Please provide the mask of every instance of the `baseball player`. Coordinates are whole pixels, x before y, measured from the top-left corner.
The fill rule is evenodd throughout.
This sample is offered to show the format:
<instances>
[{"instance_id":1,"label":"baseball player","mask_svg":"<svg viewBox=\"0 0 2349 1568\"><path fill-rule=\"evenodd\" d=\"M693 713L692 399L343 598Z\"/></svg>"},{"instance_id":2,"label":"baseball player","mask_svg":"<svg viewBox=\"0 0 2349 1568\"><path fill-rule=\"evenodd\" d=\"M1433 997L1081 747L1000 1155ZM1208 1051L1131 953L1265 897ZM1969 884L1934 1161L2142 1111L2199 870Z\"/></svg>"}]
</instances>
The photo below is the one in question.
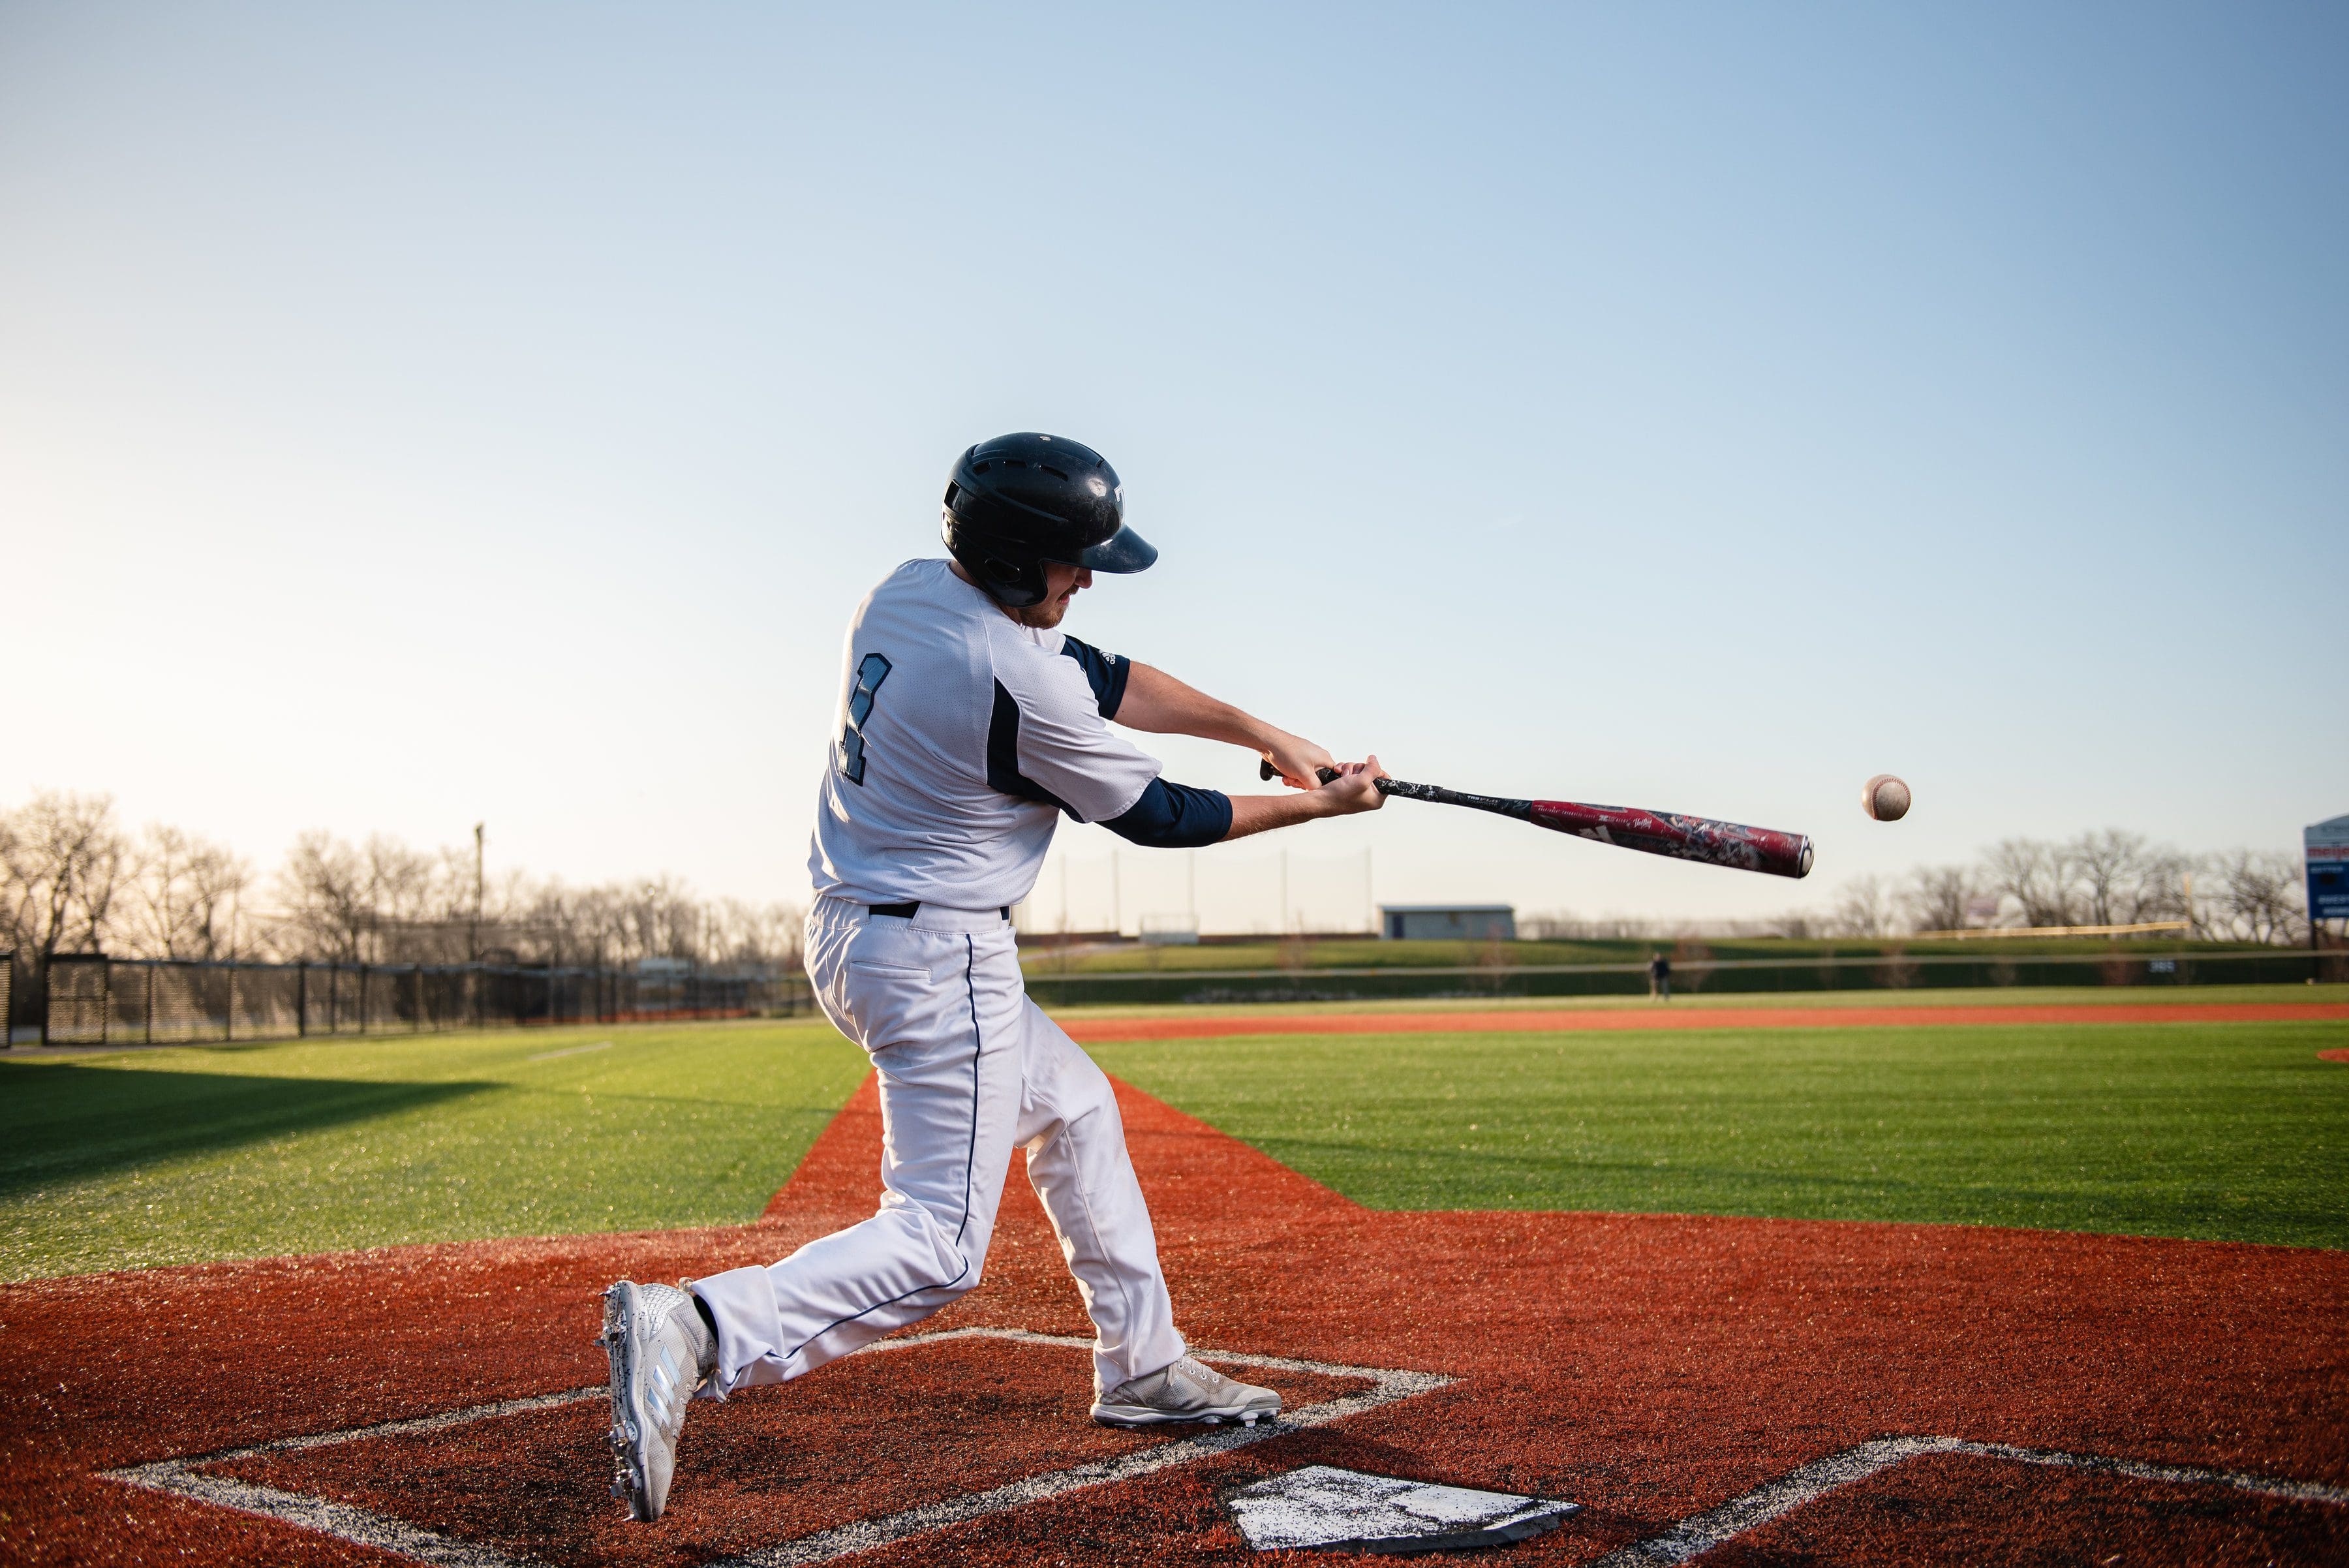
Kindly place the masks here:
<instances>
[{"instance_id":1,"label":"baseball player","mask_svg":"<svg viewBox=\"0 0 2349 1568\"><path fill-rule=\"evenodd\" d=\"M1030 894L1061 815L1101 824L1137 845L1186 848L1381 805L1376 757L1353 765L1150 667L1103 652L1057 629L1095 573L1138 573L1157 552L1125 525L1119 478L1100 454L1065 438L1016 433L968 449L947 488L942 529L950 558L907 561L868 594L853 617L810 861L817 898L806 922L805 961L823 1012L873 1058L885 1118L879 1212L770 1265L741 1267L675 1287L620 1281L605 1294L617 1493L639 1521L663 1512L688 1400L796 1377L935 1313L979 1283L1011 1151L1019 1147L1095 1330L1093 1419L1115 1425L1260 1419L1278 1412L1277 1393L1226 1378L1186 1355L1108 1078L1025 994L1009 909ZM1237 797L1163 780L1159 763L1110 727L1199 736L1254 750L1277 767L1294 794Z\"/></svg>"}]
</instances>

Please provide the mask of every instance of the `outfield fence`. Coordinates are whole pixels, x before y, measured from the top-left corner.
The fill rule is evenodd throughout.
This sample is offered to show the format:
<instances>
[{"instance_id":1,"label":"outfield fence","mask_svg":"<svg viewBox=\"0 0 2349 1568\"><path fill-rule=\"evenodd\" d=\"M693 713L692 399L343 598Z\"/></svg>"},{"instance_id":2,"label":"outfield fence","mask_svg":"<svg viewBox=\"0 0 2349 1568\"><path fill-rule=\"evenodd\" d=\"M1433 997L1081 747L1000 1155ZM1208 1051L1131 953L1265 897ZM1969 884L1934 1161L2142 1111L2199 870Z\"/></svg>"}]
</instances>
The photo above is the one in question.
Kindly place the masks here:
<instances>
[{"instance_id":1,"label":"outfield fence","mask_svg":"<svg viewBox=\"0 0 2349 1568\"><path fill-rule=\"evenodd\" d=\"M2277 948L2259 950L2033 955L1959 954L1878 954L1814 958L1722 960L1675 957L1671 961L1676 992L1732 993L2032 986L2175 986L2349 981L2349 950ZM1646 961L1553 965L1123 971L1108 972L1053 972L1049 956L1030 961L1027 991L1040 1003L1048 1005L1372 1000L1387 998L1640 994L1649 989Z\"/></svg>"},{"instance_id":2,"label":"outfield fence","mask_svg":"<svg viewBox=\"0 0 2349 1568\"><path fill-rule=\"evenodd\" d=\"M563 966L295 963L129 959L78 953L52 956L21 1000L47 1044L104 1045L236 1042L554 1024L798 1015L814 1011L806 977ZM2048 955L1880 954L1792 959L1673 959L1673 986L1682 994L2052 986L2181 986L2349 981L2349 950L2279 950ZM1648 989L1645 961L1553 965L1053 971L1046 956L1030 962L1026 987L1040 1004L1051 1005L1251 1002L1455 997L1635 995ZM0 1017L11 1016L11 955L0 952Z\"/></svg>"},{"instance_id":3,"label":"outfield fence","mask_svg":"<svg viewBox=\"0 0 2349 1568\"><path fill-rule=\"evenodd\" d=\"M41 1043L58 1045L215 1043L587 1023L641 1022L798 1014L812 1006L804 977L475 963L450 965L262 962L126 959L97 954L58 954L47 960L41 1016Z\"/></svg>"}]
</instances>

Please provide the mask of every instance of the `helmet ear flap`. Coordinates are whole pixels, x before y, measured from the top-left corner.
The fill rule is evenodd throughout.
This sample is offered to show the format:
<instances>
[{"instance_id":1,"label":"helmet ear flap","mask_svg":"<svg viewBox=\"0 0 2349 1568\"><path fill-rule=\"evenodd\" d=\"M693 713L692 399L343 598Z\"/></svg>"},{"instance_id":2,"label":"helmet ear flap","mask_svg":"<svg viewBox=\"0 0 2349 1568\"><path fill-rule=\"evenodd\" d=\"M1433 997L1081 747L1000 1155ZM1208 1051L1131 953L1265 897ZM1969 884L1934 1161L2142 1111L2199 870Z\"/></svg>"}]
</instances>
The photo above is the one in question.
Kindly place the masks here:
<instances>
[{"instance_id":1,"label":"helmet ear flap","mask_svg":"<svg viewBox=\"0 0 2349 1568\"><path fill-rule=\"evenodd\" d=\"M1008 561L989 555L978 574L989 593L1009 608L1026 608L1040 603L1046 597L1047 587L1040 563Z\"/></svg>"},{"instance_id":2,"label":"helmet ear flap","mask_svg":"<svg viewBox=\"0 0 2349 1568\"><path fill-rule=\"evenodd\" d=\"M942 535L951 556L983 590L1009 608L1027 608L1043 601L1048 590L1040 560L1017 558L989 545L992 542L966 531L950 509L942 517ZM956 492L949 487L949 503Z\"/></svg>"}]
</instances>

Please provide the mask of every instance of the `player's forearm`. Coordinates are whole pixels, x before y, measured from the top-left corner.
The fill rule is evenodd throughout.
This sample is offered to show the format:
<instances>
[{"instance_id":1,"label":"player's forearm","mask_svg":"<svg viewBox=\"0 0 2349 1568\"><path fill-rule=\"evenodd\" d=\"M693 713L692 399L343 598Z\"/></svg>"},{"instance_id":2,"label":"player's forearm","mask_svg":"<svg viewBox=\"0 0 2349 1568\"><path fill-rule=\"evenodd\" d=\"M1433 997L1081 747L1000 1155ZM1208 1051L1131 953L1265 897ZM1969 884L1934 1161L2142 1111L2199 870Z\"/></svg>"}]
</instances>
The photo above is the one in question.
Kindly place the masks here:
<instances>
[{"instance_id":1,"label":"player's forearm","mask_svg":"<svg viewBox=\"0 0 2349 1568\"><path fill-rule=\"evenodd\" d=\"M1213 698L1152 666L1134 660L1131 665L1124 692L1114 721L1128 728L1155 733L1181 733L1265 753L1291 736L1235 706Z\"/></svg>"},{"instance_id":2,"label":"player's forearm","mask_svg":"<svg viewBox=\"0 0 2349 1568\"><path fill-rule=\"evenodd\" d=\"M1237 795L1229 797L1233 823L1221 842L1228 842L1249 836L1339 814L1319 790L1279 795Z\"/></svg>"}]
</instances>

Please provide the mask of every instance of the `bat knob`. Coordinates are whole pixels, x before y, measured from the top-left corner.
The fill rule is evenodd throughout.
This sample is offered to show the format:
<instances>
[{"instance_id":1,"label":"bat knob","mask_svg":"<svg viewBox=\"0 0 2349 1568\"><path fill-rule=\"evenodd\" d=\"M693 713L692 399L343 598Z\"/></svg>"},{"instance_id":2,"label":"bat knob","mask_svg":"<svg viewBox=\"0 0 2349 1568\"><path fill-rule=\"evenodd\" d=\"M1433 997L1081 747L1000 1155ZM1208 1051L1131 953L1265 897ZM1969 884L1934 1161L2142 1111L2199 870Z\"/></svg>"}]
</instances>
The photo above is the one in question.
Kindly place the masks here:
<instances>
[{"instance_id":1,"label":"bat knob","mask_svg":"<svg viewBox=\"0 0 2349 1568\"><path fill-rule=\"evenodd\" d=\"M1261 780L1269 781L1283 776L1280 772L1269 760L1259 759L1259 776ZM1317 771L1319 782L1326 784L1339 777L1337 770L1330 768L1321 768Z\"/></svg>"}]
</instances>

